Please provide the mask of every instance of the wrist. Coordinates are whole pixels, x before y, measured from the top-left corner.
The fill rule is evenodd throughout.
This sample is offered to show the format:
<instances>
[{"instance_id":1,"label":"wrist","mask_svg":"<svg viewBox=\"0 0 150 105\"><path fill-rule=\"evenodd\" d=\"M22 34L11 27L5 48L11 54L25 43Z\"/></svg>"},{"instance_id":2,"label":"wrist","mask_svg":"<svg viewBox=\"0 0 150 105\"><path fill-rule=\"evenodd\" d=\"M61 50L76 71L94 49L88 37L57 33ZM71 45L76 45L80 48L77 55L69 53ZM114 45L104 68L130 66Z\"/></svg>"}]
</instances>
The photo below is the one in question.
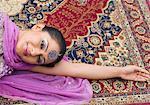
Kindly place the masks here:
<instances>
[{"instance_id":1,"label":"wrist","mask_svg":"<svg viewBox=\"0 0 150 105\"><path fill-rule=\"evenodd\" d=\"M123 67L115 67L113 66L109 68L112 72L111 76L114 78L115 77L120 77L118 78L122 77L124 69L123 71Z\"/></svg>"},{"instance_id":2,"label":"wrist","mask_svg":"<svg viewBox=\"0 0 150 105\"><path fill-rule=\"evenodd\" d=\"M118 77L123 78L121 77L125 74L124 70L124 67L118 67Z\"/></svg>"},{"instance_id":3,"label":"wrist","mask_svg":"<svg viewBox=\"0 0 150 105\"><path fill-rule=\"evenodd\" d=\"M125 77L123 76L127 73L125 73L125 69L124 68L126 67L120 67L119 71L120 69L119 76L120 78Z\"/></svg>"}]
</instances>

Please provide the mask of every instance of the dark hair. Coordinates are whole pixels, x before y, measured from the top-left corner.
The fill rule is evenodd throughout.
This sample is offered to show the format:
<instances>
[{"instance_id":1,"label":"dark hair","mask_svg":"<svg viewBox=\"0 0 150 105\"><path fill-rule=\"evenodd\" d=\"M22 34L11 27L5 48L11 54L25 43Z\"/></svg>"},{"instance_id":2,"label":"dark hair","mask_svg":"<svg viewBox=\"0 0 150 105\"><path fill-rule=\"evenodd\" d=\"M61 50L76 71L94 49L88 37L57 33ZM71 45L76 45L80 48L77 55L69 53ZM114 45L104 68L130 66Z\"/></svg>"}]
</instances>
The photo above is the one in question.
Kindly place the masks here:
<instances>
[{"instance_id":1,"label":"dark hair","mask_svg":"<svg viewBox=\"0 0 150 105\"><path fill-rule=\"evenodd\" d=\"M60 62L62 59L66 51L66 45L65 40L61 32L57 29L53 27L50 27L46 26L41 30L44 31L48 32L51 37L56 41L57 41L60 47L60 52L58 53L62 55L58 56L58 58L56 60L49 64L43 64L40 66L53 67L54 67L56 63Z\"/></svg>"}]
</instances>

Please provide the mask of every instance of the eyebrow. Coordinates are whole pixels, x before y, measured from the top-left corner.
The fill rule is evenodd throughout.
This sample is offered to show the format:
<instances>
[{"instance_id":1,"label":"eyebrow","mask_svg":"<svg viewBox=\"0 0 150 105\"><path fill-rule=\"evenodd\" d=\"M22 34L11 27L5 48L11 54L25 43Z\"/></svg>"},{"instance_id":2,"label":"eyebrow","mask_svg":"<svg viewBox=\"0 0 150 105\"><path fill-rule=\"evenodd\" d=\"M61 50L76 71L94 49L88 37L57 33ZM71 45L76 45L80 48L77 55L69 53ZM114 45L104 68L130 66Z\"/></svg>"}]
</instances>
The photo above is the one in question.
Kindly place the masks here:
<instances>
[{"instance_id":1,"label":"eyebrow","mask_svg":"<svg viewBox=\"0 0 150 105\"><path fill-rule=\"evenodd\" d=\"M47 46L45 50L45 53L47 51L49 44L49 43L46 39Z\"/></svg>"},{"instance_id":2,"label":"eyebrow","mask_svg":"<svg viewBox=\"0 0 150 105\"><path fill-rule=\"evenodd\" d=\"M47 51L49 44L50 43L46 40L45 40L47 45L46 46L45 53ZM44 62L45 64L45 60L46 61L44 56L43 55Z\"/></svg>"},{"instance_id":3,"label":"eyebrow","mask_svg":"<svg viewBox=\"0 0 150 105\"><path fill-rule=\"evenodd\" d=\"M44 61L45 64L45 57L43 57Z\"/></svg>"}]
</instances>

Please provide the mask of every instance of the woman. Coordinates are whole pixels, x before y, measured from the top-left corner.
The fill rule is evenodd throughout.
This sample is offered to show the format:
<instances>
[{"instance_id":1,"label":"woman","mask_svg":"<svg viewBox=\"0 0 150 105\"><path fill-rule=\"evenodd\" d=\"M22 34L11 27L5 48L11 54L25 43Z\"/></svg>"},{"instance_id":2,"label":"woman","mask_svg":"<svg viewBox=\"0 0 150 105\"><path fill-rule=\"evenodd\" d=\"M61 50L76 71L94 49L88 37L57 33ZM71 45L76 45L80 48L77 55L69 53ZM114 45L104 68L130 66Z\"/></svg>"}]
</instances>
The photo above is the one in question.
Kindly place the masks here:
<instances>
[{"instance_id":1,"label":"woman","mask_svg":"<svg viewBox=\"0 0 150 105\"><path fill-rule=\"evenodd\" d=\"M87 103L91 99L92 95L92 89L89 82L86 79L105 79L110 78L119 77L123 79L139 81L144 81L149 80L150 76L148 71L136 66L131 65L124 67L107 67L87 64L83 64L73 63L67 62L67 60L64 56L66 49L65 41L61 33L57 29L50 27L45 26L45 24L38 24L33 26L31 30L19 30L17 26L6 16L1 14L1 34L2 39L1 52L1 68L0 77L1 75L0 84L0 95L5 97L24 100L30 102L40 103L42 105L55 105L80 104ZM70 78L72 77L80 77L78 78ZM84 77L85 79L79 79Z\"/></svg>"}]
</instances>

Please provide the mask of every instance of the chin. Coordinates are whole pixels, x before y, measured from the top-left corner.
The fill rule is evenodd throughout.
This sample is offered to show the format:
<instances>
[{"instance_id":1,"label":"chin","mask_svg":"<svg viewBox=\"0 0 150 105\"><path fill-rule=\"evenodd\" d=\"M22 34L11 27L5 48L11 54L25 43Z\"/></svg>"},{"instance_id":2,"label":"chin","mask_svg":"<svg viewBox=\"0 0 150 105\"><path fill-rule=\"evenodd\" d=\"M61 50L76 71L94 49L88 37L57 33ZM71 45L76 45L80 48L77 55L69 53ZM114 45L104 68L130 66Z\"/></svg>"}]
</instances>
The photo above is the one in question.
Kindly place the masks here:
<instances>
[{"instance_id":1,"label":"chin","mask_svg":"<svg viewBox=\"0 0 150 105\"><path fill-rule=\"evenodd\" d=\"M26 63L28 63L28 62L25 57L24 55L21 59Z\"/></svg>"},{"instance_id":2,"label":"chin","mask_svg":"<svg viewBox=\"0 0 150 105\"><path fill-rule=\"evenodd\" d=\"M30 60L23 60L24 62L29 64L33 64L35 63L28 61Z\"/></svg>"}]
</instances>

